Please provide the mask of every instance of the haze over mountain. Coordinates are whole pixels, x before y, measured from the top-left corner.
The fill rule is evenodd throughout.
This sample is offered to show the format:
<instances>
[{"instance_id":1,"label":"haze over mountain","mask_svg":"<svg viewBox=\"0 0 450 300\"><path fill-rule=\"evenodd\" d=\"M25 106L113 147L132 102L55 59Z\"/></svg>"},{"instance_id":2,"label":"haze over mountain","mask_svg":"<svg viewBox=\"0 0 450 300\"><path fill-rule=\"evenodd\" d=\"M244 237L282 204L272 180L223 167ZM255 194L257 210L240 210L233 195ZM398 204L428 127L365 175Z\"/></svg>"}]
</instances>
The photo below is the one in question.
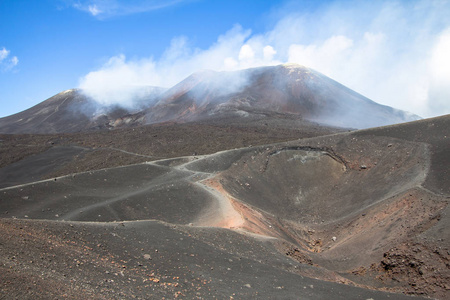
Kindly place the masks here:
<instances>
[{"instance_id":1,"label":"haze over mountain","mask_svg":"<svg viewBox=\"0 0 450 300\"><path fill-rule=\"evenodd\" d=\"M150 123L169 120L194 120L200 118L205 118L226 112L231 112L243 116L253 113L268 111L297 115L307 120L316 121L326 125L356 128L365 128L417 120L420 117L386 106L380 105L325 76L311 69L295 64L286 64L272 67L263 67L231 72L217 72L207 71L196 73L186 79L163 94L160 101L153 107L146 110L146 122Z\"/></svg>"},{"instance_id":2,"label":"haze over mountain","mask_svg":"<svg viewBox=\"0 0 450 300\"><path fill-rule=\"evenodd\" d=\"M230 72L203 71L195 73L173 87L166 90L161 88L152 88L136 97L134 104L126 107L105 106L94 101L79 90L67 90L23 112L0 119L0 133L59 133L133 126L169 121L184 122L199 120L222 115L237 115L242 117L269 112L289 114L305 120L315 121L325 125L352 128L365 128L411 121L419 119L419 117L390 107L378 104L314 70L295 64L288 64L270 67L263 67Z\"/></svg>"}]
</instances>

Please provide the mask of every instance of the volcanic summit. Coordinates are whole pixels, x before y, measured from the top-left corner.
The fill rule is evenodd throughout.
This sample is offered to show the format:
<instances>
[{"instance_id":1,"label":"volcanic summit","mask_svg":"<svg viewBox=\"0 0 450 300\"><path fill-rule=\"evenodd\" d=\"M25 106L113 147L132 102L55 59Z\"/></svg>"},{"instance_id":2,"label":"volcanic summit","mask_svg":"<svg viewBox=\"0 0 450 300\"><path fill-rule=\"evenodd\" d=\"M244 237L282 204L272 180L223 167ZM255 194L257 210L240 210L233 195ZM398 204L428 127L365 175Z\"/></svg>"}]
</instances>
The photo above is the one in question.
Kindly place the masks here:
<instances>
[{"instance_id":1,"label":"volcanic summit","mask_svg":"<svg viewBox=\"0 0 450 300\"><path fill-rule=\"evenodd\" d=\"M233 113L244 116L268 111L295 115L307 120L320 122L326 125L355 128L366 128L410 121L420 118L408 113L378 104L314 70L295 64L286 64L272 67L264 67L231 72L219 72L205 71L194 74L164 93L156 105L146 110L146 122L150 123L168 120L195 120L225 113Z\"/></svg>"}]
</instances>

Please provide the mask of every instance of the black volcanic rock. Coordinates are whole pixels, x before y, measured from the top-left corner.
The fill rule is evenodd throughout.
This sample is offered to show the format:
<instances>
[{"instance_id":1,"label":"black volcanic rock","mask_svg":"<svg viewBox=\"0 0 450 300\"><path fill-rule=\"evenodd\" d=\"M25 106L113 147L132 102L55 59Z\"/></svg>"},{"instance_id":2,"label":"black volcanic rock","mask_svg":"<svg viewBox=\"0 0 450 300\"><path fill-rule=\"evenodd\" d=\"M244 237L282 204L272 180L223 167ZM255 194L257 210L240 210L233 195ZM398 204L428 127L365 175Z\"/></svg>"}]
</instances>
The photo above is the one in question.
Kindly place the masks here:
<instances>
[{"instance_id":1,"label":"black volcanic rock","mask_svg":"<svg viewBox=\"0 0 450 300\"><path fill-rule=\"evenodd\" d=\"M208 137L197 141L197 145L218 143L226 150L230 144L222 139L223 132L199 130L163 141L169 131L160 131L157 136L144 130L173 126L177 134L194 124L167 124L97 133L97 137L107 136L107 150L142 158L142 163L112 168L116 157L108 155L109 168L80 173L77 164L66 170L66 175L34 182L41 168L58 168L61 161L87 151L90 133L81 133L85 147L76 149L60 145L70 134L50 136L56 146L42 153L7 166L3 182L7 184L21 184L0 189L0 241L0 255L5 262L0 277L3 293L10 299L37 298L118 298L181 298L288 299L405 299L449 299L450 229L448 131L450 120L447 116L396 125L227 150L207 155L197 155L168 158L173 148L182 148L198 136ZM153 158L142 152L156 144L164 148L166 158ZM43 139L41 135L23 137L2 136L2 147L21 138ZM147 147L136 148L134 142L145 137L154 137L147 140ZM116 133L123 142L122 147L110 143ZM235 139L240 134L236 126L232 132Z\"/></svg>"}]
</instances>

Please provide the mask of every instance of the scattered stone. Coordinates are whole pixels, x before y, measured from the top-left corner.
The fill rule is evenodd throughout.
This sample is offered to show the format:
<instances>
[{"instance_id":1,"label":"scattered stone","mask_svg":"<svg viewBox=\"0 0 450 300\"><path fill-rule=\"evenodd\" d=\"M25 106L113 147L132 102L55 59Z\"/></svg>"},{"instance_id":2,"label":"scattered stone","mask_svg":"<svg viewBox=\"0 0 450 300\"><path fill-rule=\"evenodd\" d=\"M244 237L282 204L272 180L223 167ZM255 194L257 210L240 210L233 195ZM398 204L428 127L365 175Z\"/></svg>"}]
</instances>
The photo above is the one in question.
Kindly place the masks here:
<instances>
[{"instance_id":1,"label":"scattered stone","mask_svg":"<svg viewBox=\"0 0 450 300\"><path fill-rule=\"evenodd\" d=\"M335 242L337 238L334 236L332 238L333 242Z\"/></svg>"},{"instance_id":2,"label":"scattered stone","mask_svg":"<svg viewBox=\"0 0 450 300\"><path fill-rule=\"evenodd\" d=\"M251 288L251 285L247 283L247 284L244 285L244 287Z\"/></svg>"},{"instance_id":3,"label":"scattered stone","mask_svg":"<svg viewBox=\"0 0 450 300\"><path fill-rule=\"evenodd\" d=\"M416 261L412 261L409 263L412 268L414 268L418 266L418 265Z\"/></svg>"}]
</instances>

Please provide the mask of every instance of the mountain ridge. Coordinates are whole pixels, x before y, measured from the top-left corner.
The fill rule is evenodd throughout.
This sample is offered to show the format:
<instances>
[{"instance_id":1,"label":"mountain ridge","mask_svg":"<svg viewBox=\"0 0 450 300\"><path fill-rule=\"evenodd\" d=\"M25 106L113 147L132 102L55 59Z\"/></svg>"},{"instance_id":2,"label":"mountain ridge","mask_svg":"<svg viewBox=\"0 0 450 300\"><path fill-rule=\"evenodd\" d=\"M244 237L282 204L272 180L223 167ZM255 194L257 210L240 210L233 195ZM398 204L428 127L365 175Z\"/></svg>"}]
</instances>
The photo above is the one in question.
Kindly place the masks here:
<instances>
[{"instance_id":1,"label":"mountain ridge","mask_svg":"<svg viewBox=\"0 0 450 300\"><path fill-rule=\"evenodd\" d=\"M122 107L118 105L99 105L82 90L73 89L62 92L22 112L0 119L0 133L57 133L102 130L166 122L189 122L224 115L236 115L244 117L266 111L294 115L300 118L330 126L359 129L412 121L421 117L377 103L322 74L309 68L294 64L277 65L227 72L218 72L206 70L194 73L169 89L161 89L152 95L144 96L136 102L136 107Z\"/></svg>"},{"instance_id":2,"label":"mountain ridge","mask_svg":"<svg viewBox=\"0 0 450 300\"><path fill-rule=\"evenodd\" d=\"M193 74L166 92L169 96L160 100L156 105L146 111L146 123L153 123L170 120L189 121L217 114L223 112L248 113L257 110L264 110L297 115L307 120L338 127L365 128L387 125L420 119L418 116L377 103L322 74L309 68L294 64L254 68L230 72L222 72L204 71Z\"/></svg>"}]
</instances>

